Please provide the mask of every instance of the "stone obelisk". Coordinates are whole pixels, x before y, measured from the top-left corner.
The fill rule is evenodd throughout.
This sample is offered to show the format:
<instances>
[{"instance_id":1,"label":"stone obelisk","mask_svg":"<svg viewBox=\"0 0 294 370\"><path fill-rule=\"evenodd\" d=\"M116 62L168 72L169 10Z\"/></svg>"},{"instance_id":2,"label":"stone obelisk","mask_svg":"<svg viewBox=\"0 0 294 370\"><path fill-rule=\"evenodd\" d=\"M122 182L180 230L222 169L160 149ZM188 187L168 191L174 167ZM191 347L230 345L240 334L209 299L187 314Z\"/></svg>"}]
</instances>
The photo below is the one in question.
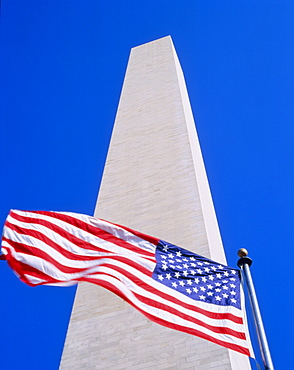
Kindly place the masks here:
<instances>
[{"instance_id":1,"label":"stone obelisk","mask_svg":"<svg viewBox=\"0 0 294 370\"><path fill-rule=\"evenodd\" d=\"M225 257L205 170L183 75L171 38L167 37L133 48L131 52L118 109L95 212L95 216L123 225L170 242L225 264ZM165 328L150 321L120 298L108 291L92 284L82 283L78 287L60 367L62 369L194 369L203 370L210 369L219 370L232 369L245 370L250 368L248 358L197 337Z\"/></svg>"}]
</instances>

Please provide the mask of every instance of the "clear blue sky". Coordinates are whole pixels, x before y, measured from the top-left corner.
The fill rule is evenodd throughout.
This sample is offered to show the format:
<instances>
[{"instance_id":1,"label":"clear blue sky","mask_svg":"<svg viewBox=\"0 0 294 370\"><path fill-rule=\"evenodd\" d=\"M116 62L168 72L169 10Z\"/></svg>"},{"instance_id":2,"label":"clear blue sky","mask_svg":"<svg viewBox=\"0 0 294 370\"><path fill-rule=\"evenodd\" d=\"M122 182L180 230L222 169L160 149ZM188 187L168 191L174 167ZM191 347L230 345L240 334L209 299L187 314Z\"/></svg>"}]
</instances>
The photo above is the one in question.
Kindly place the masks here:
<instances>
[{"instance_id":1,"label":"clear blue sky","mask_svg":"<svg viewBox=\"0 0 294 370\"><path fill-rule=\"evenodd\" d=\"M235 267L237 249L247 247L253 260L252 273L254 278L274 363L277 369L290 369L292 361L294 329L292 307L293 299L292 262L294 219L294 123L294 5L293 1L233 0L157 0L125 1L70 0L2 0L1 19L1 151L0 214L2 226L10 209L70 211L89 214L93 213L130 48L167 35L172 36L185 75L222 236L229 264ZM0 297L1 326L0 331L0 369L52 370L58 368L76 288L28 287L19 281L4 263L0 261L1 292Z\"/></svg>"}]
</instances>

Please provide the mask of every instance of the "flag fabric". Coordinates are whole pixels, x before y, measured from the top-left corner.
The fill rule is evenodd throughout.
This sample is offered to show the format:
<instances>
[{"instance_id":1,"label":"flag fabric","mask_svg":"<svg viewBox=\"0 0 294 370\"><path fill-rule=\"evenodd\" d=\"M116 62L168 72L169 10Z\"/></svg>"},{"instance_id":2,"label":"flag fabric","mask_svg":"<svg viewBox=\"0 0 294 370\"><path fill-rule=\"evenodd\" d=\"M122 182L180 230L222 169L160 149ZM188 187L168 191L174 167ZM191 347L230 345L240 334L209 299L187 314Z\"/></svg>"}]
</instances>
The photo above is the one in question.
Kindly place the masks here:
<instances>
[{"instance_id":1,"label":"flag fabric","mask_svg":"<svg viewBox=\"0 0 294 370\"><path fill-rule=\"evenodd\" d=\"M253 357L246 321L243 295L239 270L221 264L169 243L113 223L86 215L64 212L30 211L11 210L4 227L2 241L2 252L10 266L22 281L31 286L44 285L68 285L83 281L94 283L107 289L121 297L151 320L164 326L200 337L246 355Z\"/></svg>"}]
</instances>

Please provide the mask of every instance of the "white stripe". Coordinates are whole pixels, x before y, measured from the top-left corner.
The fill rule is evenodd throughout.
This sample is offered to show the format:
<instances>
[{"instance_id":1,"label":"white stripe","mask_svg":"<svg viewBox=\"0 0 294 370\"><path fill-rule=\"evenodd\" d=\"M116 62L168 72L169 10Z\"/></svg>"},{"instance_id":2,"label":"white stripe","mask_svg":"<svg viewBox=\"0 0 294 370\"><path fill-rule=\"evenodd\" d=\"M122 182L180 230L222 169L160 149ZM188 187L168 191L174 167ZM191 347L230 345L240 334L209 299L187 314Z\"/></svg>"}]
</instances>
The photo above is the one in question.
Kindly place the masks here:
<instances>
[{"instance_id":1,"label":"white stripe","mask_svg":"<svg viewBox=\"0 0 294 370\"><path fill-rule=\"evenodd\" d=\"M95 275L91 277L98 280L106 281L112 284L116 288L118 289L129 299L138 307L144 311L156 317L160 318L173 324L179 325L197 330L217 339L229 343L231 343L248 348L246 340L239 339L226 334L222 334L213 332L208 329L184 319L178 316L156 307L150 306L138 300L128 288L124 284L120 282L116 279L110 276L106 275L102 275L96 276Z\"/></svg>"},{"instance_id":2,"label":"white stripe","mask_svg":"<svg viewBox=\"0 0 294 370\"><path fill-rule=\"evenodd\" d=\"M165 291L165 293L178 299L180 301L187 301L190 305L198 307L200 302L194 300L155 281L151 278L139 272L130 266L119 261L115 261L110 258L104 258L96 262L95 266L79 273L66 273L62 272L48 261L44 261L42 258L15 252L15 251L11 246L10 248L15 259L27 263L36 268L44 272L55 279L63 281L76 280L87 275L99 272L105 272L109 273L123 281L137 293L158 301L176 309L184 312L188 315L206 322L210 325L222 326L221 320L212 319L200 313L185 308L179 304L170 301L149 292L137 286L126 277L115 270L102 266L107 263L116 266L128 271L138 277L151 287L156 288L160 291ZM233 322L227 325L234 330L240 331L240 325ZM215 311L215 305L206 304L205 309L210 312ZM220 313L226 313L230 311L226 308L221 307L222 310L216 310ZM180 297L175 297L177 295Z\"/></svg>"},{"instance_id":3,"label":"white stripe","mask_svg":"<svg viewBox=\"0 0 294 370\"><path fill-rule=\"evenodd\" d=\"M68 281L78 280L86 275L94 273L98 273L100 270L102 265L106 263L111 263L115 265L118 261L114 261L108 258L104 258L97 260L95 266L89 267L89 268L77 273L65 273L60 270L50 262L40 257L17 252L15 251L14 247L5 242L5 248L9 249L14 259L18 261L33 267L38 270L44 273L53 279L67 282Z\"/></svg>"},{"instance_id":4,"label":"white stripe","mask_svg":"<svg viewBox=\"0 0 294 370\"><path fill-rule=\"evenodd\" d=\"M3 241L3 254L9 250L14 258L43 272L54 279L62 281L62 283L50 284L46 285L73 285L80 279L94 279L98 282L103 281L108 282L118 289L139 308L152 316L160 318L170 323L193 329L220 340L247 348L252 352L250 343L227 334L219 334L163 309L151 306L142 302L134 296L133 292L160 304L164 304L211 326L229 328L238 332L245 332L247 337L247 330L243 325L237 324L230 320L219 320L210 318L202 314L182 306L183 302L190 305L214 313L228 313L244 319L243 295L241 290L241 310L231 306L214 305L204 302L196 301L173 289L168 287L146 275L126 263L112 259L113 253L130 259L152 271L156 264L144 255L130 251L111 242L106 241L65 221L56 219L54 215L62 214L70 216L81 222L103 230L145 251L153 253L155 262L155 254L156 246L136 236L122 227L117 226L109 222L100 220L90 216L67 212L50 212L43 214L20 211L12 211L21 216L45 220L49 223L60 227L70 234L80 239L81 243L85 241L92 245L105 250L106 254L78 247L79 243L76 245L49 228L45 226L32 223L27 223L16 220L12 217L8 217L8 221L24 229L37 230L64 249L71 252L81 258L81 253L85 255L96 256L101 259L93 261L73 260L66 257L39 239L19 233L5 227L4 236L11 240L12 245ZM39 248L61 264L67 267L85 269L78 273L64 273L42 257L32 256L25 253L16 252L13 246L13 241ZM147 291L139 283L137 284L123 274L114 269L118 267L124 270L138 278L152 288L151 292ZM23 271L24 276L33 284L47 283L46 281ZM160 292L177 299L176 303L172 302L153 293L156 289Z\"/></svg>"},{"instance_id":5,"label":"white stripe","mask_svg":"<svg viewBox=\"0 0 294 370\"><path fill-rule=\"evenodd\" d=\"M101 265L106 263L115 265L129 272L150 286L185 303L193 306L196 305L202 309L208 311L215 313L230 313L237 317L243 317L241 310L231 306L224 307L203 302L197 301L197 305L194 300L156 281L134 268L119 261L114 261L109 258L103 258L96 262L95 266L87 271L87 274L98 272ZM29 255L16 252L12 247L14 258L18 260L26 263L42 271L57 280L76 280L82 277L86 272L74 273L65 273L58 270L55 266L39 257ZM42 267L46 267L46 271Z\"/></svg>"},{"instance_id":6,"label":"white stripe","mask_svg":"<svg viewBox=\"0 0 294 370\"><path fill-rule=\"evenodd\" d=\"M173 323L187 327L191 327L197 330L201 329L200 331L224 341L232 342L231 336L223 334L216 334L205 328L200 327L196 324L190 322L190 321L180 318L176 315L167 312L163 310L151 307L137 300L130 291L124 284L114 278L111 281L115 281L114 286L119 287L119 289L139 307L143 309L144 311ZM25 255L21 253L15 253L12 247L10 249L15 259L21 261L25 262L36 268L37 268L56 279L61 281L74 280L85 275L85 273L71 274L62 273L51 264L49 262L45 261L38 257ZM100 261L99 266L95 266L95 268L89 270L87 275L98 280L102 277L95 275L91 276L92 273L105 270L100 265L106 262L114 262L107 258ZM233 338L233 343L243 345L244 341ZM105 277L106 281L110 281L110 277ZM114 272L110 269L108 269L108 273L111 270L113 276ZM222 325L223 327L225 321L221 320ZM117 260L115 264L121 264ZM172 305L169 301L168 305ZM165 285L159 284L163 287ZM184 298L187 298L183 295Z\"/></svg>"},{"instance_id":7,"label":"white stripe","mask_svg":"<svg viewBox=\"0 0 294 370\"><path fill-rule=\"evenodd\" d=\"M31 247L33 247L48 254L54 259L64 265L67 265L71 267L84 267L83 265L75 266L71 265L74 261L79 262L79 260L71 260L69 259L46 243L41 240L29 235L25 234L21 234L13 230L6 228L4 235L5 237L13 242L21 243ZM83 261L82 258L86 256L97 257L102 256L113 255L113 253L106 253L95 251L89 250L85 250L81 248L76 247L76 245L60 237L64 240L58 242L58 244L62 249L67 250L73 253L72 249L81 250L81 253L74 253L76 257L80 257L81 258L80 262L85 263L92 261ZM53 242L57 243L52 237L49 238L49 231L46 236ZM34 230L33 229L30 224L26 229ZM36 231L44 232L40 229Z\"/></svg>"},{"instance_id":8,"label":"white stripe","mask_svg":"<svg viewBox=\"0 0 294 370\"><path fill-rule=\"evenodd\" d=\"M177 299L181 302L192 305L196 305L202 309L208 311L215 313L230 313L237 317L242 317L242 313L240 309L232 306L225 306L210 304L205 302L197 301L197 304L195 304L195 300L157 281L152 278L147 276L141 272L135 269L131 266L124 265L121 261L116 261L114 264L126 270L143 281L150 286L155 288L160 291Z\"/></svg>"},{"instance_id":9,"label":"white stripe","mask_svg":"<svg viewBox=\"0 0 294 370\"><path fill-rule=\"evenodd\" d=\"M59 212L62 214L66 214L93 226L98 227L105 231L106 231L127 242L143 249L151 253L155 253L156 246L154 244L147 241L137 236L123 228L123 226L119 226L107 221L103 220L90 216L75 213L65 212Z\"/></svg>"},{"instance_id":10,"label":"white stripe","mask_svg":"<svg viewBox=\"0 0 294 370\"><path fill-rule=\"evenodd\" d=\"M46 283L47 280L42 279L28 274L24 274L25 277L29 280L31 284L33 284L37 285L42 283Z\"/></svg>"},{"instance_id":11,"label":"white stripe","mask_svg":"<svg viewBox=\"0 0 294 370\"><path fill-rule=\"evenodd\" d=\"M48 211L49 215L37 214L39 213L33 213L16 210L12 210L13 212L18 214L24 217L28 217L38 219L42 219L61 227L70 233L76 236L76 231L82 232L82 231L82 230L70 224L65 221L54 218L54 214L57 213L71 216L72 217L89 225L96 227L108 232L132 245L147 251L151 253L155 254L156 246L153 244L145 240L140 238L133 234L121 228L106 221L101 220L90 216L67 212L49 212ZM84 231L87 235L93 235Z\"/></svg>"},{"instance_id":12,"label":"white stripe","mask_svg":"<svg viewBox=\"0 0 294 370\"><path fill-rule=\"evenodd\" d=\"M82 260L82 252L76 256L81 258L77 260L70 259L65 256L44 242L31 236L24 234L20 234L6 227L5 233L5 237L11 241L21 243L35 248L48 254L55 260L62 265L73 268L82 268L86 269L91 267L97 265L97 260ZM150 271L154 270L156 264L144 258L138 256L134 253L129 253L123 255L119 253L105 253L101 252L89 251L90 252L96 252L87 254L83 253L83 255L90 255L98 258L105 257L110 256L108 257L122 256L128 259L137 263L145 268ZM60 240L54 242L58 243L64 250L70 250L71 245L76 246L65 239L63 244ZM50 232L46 232L46 236L49 237Z\"/></svg>"},{"instance_id":13,"label":"white stripe","mask_svg":"<svg viewBox=\"0 0 294 370\"><path fill-rule=\"evenodd\" d=\"M31 266L44 273L50 277L56 280L65 281L77 280L83 277L88 274L96 273L100 271L102 265L106 263L119 264L119 261L115 261L110 258L104 258L97 260L95 266L86 269L80 272L76 273L66 273L61 271L50 262L40 257L26 254L24 253L16 252L13 246L9 245L7 242L3 242L4 247L10 250L14 259L18 261L26 264ZM131 266L125 265L124 265L126 270Z\"/></svg>"},{"instance_id":14,"label":"white stripe","mask_svg":"<svg viewBox=\"0 0 294 370\"><path fill-rule=\"evenodd\" d=\"M201 306L201 308L209 310L215 312L222 312L222 306L213 305L208 304L210 303L203 302L199 302ZM241 309L240 311L237 307L229 306L232 311L232 312L235 316L242 317ZM28 214L29 214L29 217L36 215L36 214L27 212L17 211L19 213L23 215ZM48 220L50 222L53 218L37 214L37 217L38 216L43 216L39 218ZM118 247L116 248L120 248L112 251L115 253L119 254L121 250L122 251L126 251L124 250L126 249ZM74 213L67 212L63 212L64 214L81 216L81 219L83 215L79 215ZM183 296L187 299L186 303L191 304L191 300L189 297ZM136 270L133 270L132 274L140 274L140 272ZM182 297L182 294L178 292L173 290L173 294L180 294ZM165 286L154 280L153 280L153 281L159 285ZM99 239L99 245L97 244L98 248L99 247L101 238L96 238ZM150 271L153 271L154 265L152 265L152 270L150 267ZM78 250L76 254L80 254L82 253ZM141 276L142 280L145 275ZM47 232L44 232L45 235L47 235ZM84 217L88 218L88 215ZM15 221L17 220L13 220L13 224ZM90 249L89 252L93 252ZM114 243L114 247L117 247L116 246ZM179 295L177 298L180 299ZM54 219L54 220L59 221L59 220ZM25 224L23 225L29 225L27 224L23 223ZM104 241L102 238L102 243ZM214 308L209 307L213 306ZM90 253L87 255L91 255ZM169 289L168 287L165 288ZM168 292L165 293L169 294ZM63 221L60 222L63 223ZM48 228L45 229L48 230ZM83 249L80 250L83 251ZM37 225L40 226L42 225ZM60 226L62 225L57 225ZM207 305L209 306L208 308Z\"/></svg>"},{"instance_id":15,"label":"white stripe","mask_svg":"<svg viewBox=\"0 0 294 370\"><path fill-rule=\"evenodd\" d=\"M25 223L9 217L8 220L9 222L22 228L22 229L35 230L43 234L63 249L67 251L71 252L82 259L82 256L102 256L107 255L107 253L81 248L76 245L49 228L43 225ZM87 233L91 238L90 243L98 248L111 252L108 255L114 254L123 256L132 260L136 260L138 262L150 271L154 270L156 264L148 259L140 257L140 255L134 252L118 246L115 244ZM72 261L74 260L69 260L47 244L31 236L25 234L21 234L5 226L3 236L14 241L30 245L45 251L58 261L59 261L60 256L68 261ZM85 239L84 233L79 233L82 235L77 235L78 231L75 231L75 236L80 239L82 244ZM65 262L61 263L66 265L71 262ZM88 263L90 261L84 261Z\"/></svg>"},{"instance_id":16,"label":"white stripe","mask_svg":"<svg viewBox=\"0 0 294 370\"><path fill-rule=\"evenodd\" d=\"M51 283L49 284L45 282L47 281L42 279L32 276L28 274L24 274L24 275L31 283L36 285L38 284L45 283L44 285L53 286L67 287L77 285L78 282L76 281L65 282L57 283Z\"/></svg>"},{"instance_id":17,"label":"white stripe","mask_svg":"<svg viewBox=\"0 0 294 370\"><path fill-rule=\"evenodd\" d=\"M211 326L224 327L224 320L216 319L208 317L200 313L184 307L181 304L181 300L177 303L172 302L161 297L155 293L151 293L135 283L123 274L115 270L108 267L101 266L99 269L99 272L104 272L105 274L109 274L119 279L129 290L134 292L140 295L150 299L156 302L159 302L177 310L196 319L200 320ZM231 329L239 332L243 332L243 325L235 323L230 320L226 320L227 324L225 326ZM149 285L150 285L152 279L146 276L146 281L143 281ZM197 307L197 303L193 300L193 306ZM86 276L92 277L96 275Z\"/></svg>"}]
</instances>

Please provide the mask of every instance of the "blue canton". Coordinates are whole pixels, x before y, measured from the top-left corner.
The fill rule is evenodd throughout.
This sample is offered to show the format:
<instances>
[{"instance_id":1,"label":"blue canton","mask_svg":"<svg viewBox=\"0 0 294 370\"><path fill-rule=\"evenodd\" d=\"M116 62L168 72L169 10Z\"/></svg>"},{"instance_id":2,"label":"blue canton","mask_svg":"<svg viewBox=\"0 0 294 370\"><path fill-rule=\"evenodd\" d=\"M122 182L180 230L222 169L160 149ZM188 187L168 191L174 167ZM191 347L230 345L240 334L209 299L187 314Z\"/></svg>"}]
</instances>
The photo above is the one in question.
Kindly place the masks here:
<instances>
[{"instance_id":1,"label":"blue canton","mask_svg":"<svg viewBox=\"0 0 294 370\"><path fill-rule=\"evenodd\" d=\"M156 250L156 266L152 277L166 286L175 290L195 300L217 305L228 306L233 306L241 309L240 302L240 273L238 269L234 269L218 263L196 254L161 240L158 244Z\"/></svg>"}]
</instances>

